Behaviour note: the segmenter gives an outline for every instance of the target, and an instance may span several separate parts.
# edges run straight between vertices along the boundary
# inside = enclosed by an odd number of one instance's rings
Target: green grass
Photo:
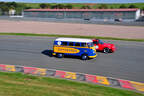
[[[35,9],[36,8],[40,8],[40,4],[38,3],[21,3],[29,7],[31,7]]]
[[[51,34],[40,34],[26,33],[0,33],[0,35],[9,35],[22,36],[41,36],[54,37],[66,37],[79,38],[87,38],[91,39],[94,38],[101,39],[112,40],[116,40],[129,41],[143,42],[144,42],[144,39],[132,39],[122,38],[108,37],[104,37],[90,36],[86,36],[72,35],[65,35]]]
[[[0,72],[0,96],[144,96],[144,94],[133,92],[135,91],[130,91],[126,90],[113,88],[109,87],[106,87],[98,85],[88,83],[76,82],[62,79],[58,79],[45,77],[37,77],[35,76],[27,75],[20,73],[8,73]]]

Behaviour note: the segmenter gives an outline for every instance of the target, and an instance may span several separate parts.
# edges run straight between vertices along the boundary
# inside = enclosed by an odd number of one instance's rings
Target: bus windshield
[[[88,43],[87,42],[88,47],[93,47],[94,46],[92,42]]]

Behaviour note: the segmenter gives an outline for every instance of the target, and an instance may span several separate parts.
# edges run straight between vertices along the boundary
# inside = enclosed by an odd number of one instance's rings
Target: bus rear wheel
[[[57,58],[63,58],[63,54],[62,53],[58,53],[56,54]]]
[[[83,54],[81,57],[82,60],[87,60],[88,59],[88,55],[87,54]]]

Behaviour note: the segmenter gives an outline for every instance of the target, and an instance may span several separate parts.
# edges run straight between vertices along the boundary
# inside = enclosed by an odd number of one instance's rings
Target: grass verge
[[[65,35],[51,34],[41,34],[27,33],[0,33],[0,35],[9,35],[22,36],[41,36],[54,37],[67,37],[80,38],[87,38],[91,39],[94,38],[101,39],[112,40],[116,40],[129,41],[143,42],[144,42],[144,39],[132,39],[122,38],[108,37],[103,37],[91,36],[87,36],[73,35]]]
[[[24,74],[20,73],[10,73],[0,72],[0,96],[144,96],[144,94],[138,93],[132,91],[120,89],[113,88],[107,87],[102,86],[93,84],[78,82],[71,81],[67,80],[59,79],[44,77],[38,77]]]

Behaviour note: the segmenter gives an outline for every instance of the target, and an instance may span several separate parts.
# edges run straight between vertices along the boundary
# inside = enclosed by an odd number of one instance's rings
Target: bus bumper
[[[57,54],[56,53],[52,53],[53,56]]]
[[[89,56],[89,58],[94,58],[98,55],[97,54],[93,56]]]

